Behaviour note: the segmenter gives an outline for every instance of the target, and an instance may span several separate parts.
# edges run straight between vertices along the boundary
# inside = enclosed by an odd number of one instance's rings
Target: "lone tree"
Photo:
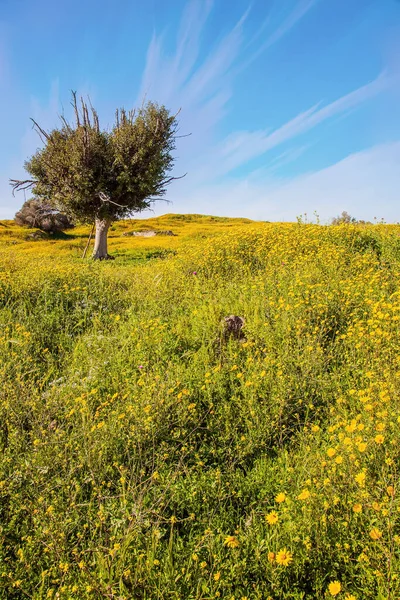
[[[14,221],[19,225],[20,225],[39,229],[46,232],[58,232],[75,227],[68,216],[62,213],[49,204],[33,198],[26,201],[21,208],[15,215]]]
[[[111,222],[148,208],[156,199],[164,195],[168,184],[179,178],[168,175],[174,163],[172,153],[175,148],[178,120],[166,108],[151,102],[136,111],[117,110],[114,124],[110,131],[100,129],[98,114],[89,101],[89,105],[81,98],[79,107],[76,95],[73,91],[72,100],[75,117],[74,124],[69,123],[62,115],[60,127],[48,132],[32,119],[35,127],[44,145],[25,164],[25,168],[32,178],[24,180],[10,180],[13,190],[32,189],[35,196],[80,222],[93,223],[96,229],[93,259],[110,259],[107,250],[107,235]]]

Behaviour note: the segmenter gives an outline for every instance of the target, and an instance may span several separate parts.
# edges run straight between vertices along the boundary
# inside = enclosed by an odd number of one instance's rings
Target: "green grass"
[[[111,249],[118,257],[109,264],[79,260],[87,229],[71,232],[71,240],[24,241],[22,232],[5,223],[12,234],[0,235],[0,599],[147,599],[202,600],[218,598],[239,600],[348,598],[394,600],[400,596],[399,569],[399,418],[400,228],[395,226],[339,227],[269,224],[192,215],[169,215],[147,222],[119,222],[111,233]],[[231,313],[245,317],[245,341],[224,338],[222,319]],[[139,240],[121,235],[140,226],[174,230],[176,237]]]

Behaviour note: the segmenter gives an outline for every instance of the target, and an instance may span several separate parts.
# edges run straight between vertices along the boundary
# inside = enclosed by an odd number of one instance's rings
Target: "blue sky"
[[[111,124],[116,106],[132,107],[142,103],[143,97],[161,102],[174,111],[180,108],[181,134],[192,133],[178,142],[175,174],[189,173],[184,179],[173,183],[166,196],[173,204],[158,203],[147,216],[169,212],[186,212],[248,217],[265,220],[295,220],[297,215],[316,211],[324,222],[344,209],[359,218],[400,221],[400,0],[85,0],[0,0],[0,218],[12,218],[24,199],[22,194],[12,197],[7,179],[24,177],[23,163],[41,143],[31,128],[29,117],[33,117],[48,130],[57,125],[59,113],[69,114],[70,89],[90,95],[104,126]]]

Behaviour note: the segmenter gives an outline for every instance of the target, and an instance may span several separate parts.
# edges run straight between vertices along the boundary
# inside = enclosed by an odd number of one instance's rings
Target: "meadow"
[[[379,224],[327,226],[298,223],[284,224],[188,215],[166,215],[160,218],[115,223],[110,233],[110,252],[117,260],[101,262],[81,258],[88,234],[86,226],[42,239],[32,239],[31,232],[6,221],[0,223],[0,599],[229,600],[397,600],[400,596],[400,282],[400,226]],[[224,337],[223,318],[232,314],[244,317],[243,340]],[[137,229],[170,229],[177,235],[140,238],[123,235]]]

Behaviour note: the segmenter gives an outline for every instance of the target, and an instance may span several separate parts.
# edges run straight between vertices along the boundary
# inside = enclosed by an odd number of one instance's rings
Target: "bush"
[[[75,227],[68,216],[55,209],[48,204],[36,199],[28,199],[23,205],[20,211],[17,212],[15,216],[15,221],[18,225],[27,226],[33,228],[37,228],[47,232],[56,232]]]

